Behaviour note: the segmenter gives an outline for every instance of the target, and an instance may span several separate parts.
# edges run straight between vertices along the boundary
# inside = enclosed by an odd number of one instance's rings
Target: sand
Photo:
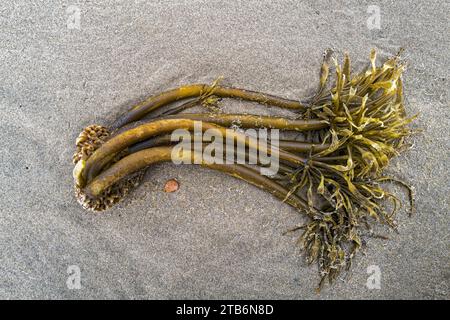
[[[0,133],[2,144],[0,148],[0,298],[87,299],[99,298],[154,299],[180,298],[351,299],[449,299],[449,139],[448,68],[449,62],[448,19],[449,6],[447,1],[344,1],[153,1],[111,1],[3,1],[0,7]],[[187,83],[210,82],[223,74],[225,83],[298,99],[309,97],[316,88],[322,53],[327,48],[333,48],[339,58],[346,50],[352,55],[354,68],[360,70],[366,66],[370,49],[377,48],[381,60],[396,53],[403,46],[409,65],[404,78],[408,113],[421,115],[414,126],[424,131],[412,138],[413,148],[391,163],[389,172],[414,184],[416,192],[417,213],[410,219],[404,209],[398,216],[399,234],[380,228],[391,240],[369,239],[365,254],[356,258],[351,274],[317,295],[314,291],[319,279],[316,266],[307,266],[296,243],[296,234],[283,236],[282,232],[303,220],[289,206],[279,203],[262,191],[222,174],[203,169],[166,164],[154,166],[147,174],[143,185],[125,201],[105,214],[93,214],[83,211],[74,198],[71,173],[74,140],[83,127],[93,123],[107,124],[128,107],[152,94]],[[381,276],[379,289],[367,288],[368,273],[378,268]],[[163,193],[164,182],[172,177],[180,183],[180,191]],[[226,107],[236,111],[250,110],[247,103],[225,101]],[[371,29],[373,12],[374,3],[380,10],[380,29]],[[79,269],[81,279],[79,288],[73,280]],[[407,195],[396,189],[404,201]]]

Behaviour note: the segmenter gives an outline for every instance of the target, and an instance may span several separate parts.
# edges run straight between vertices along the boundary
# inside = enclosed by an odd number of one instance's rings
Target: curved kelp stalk
[[[249,114],[201,113],[181,113],[173,115],[163,116],[156,119],[136,121],[124,126],[118,130],[114,132],[114,135],[153,121],[163,119],[188,119],[212,123],[227,127],[252,128],[275,129],[286,131],[292,131],[303,132],[324,129],[329,127],[329,123],[325,120],[319,119],[312,119],[308,120],[298,119],[294,119],[283,117],[266,116]]]
[[[162,119],[147,123],[121,133],[108,140],[103,144],[88,157],[86,161],[82,159],[78,164],[76,169],[77,185],[82,187],[91,180],[110,162],[122,151],[128,147],[137,143],[158,135],[172,132],[175,130],[183,130],[194,131],[198,124],[198,129],[203,132],[208,131],[217,135],[231,139],[241,143],[247,147],[255,149],[259,149],[258,142],[242,133],[225,128],[211,123],[203,122],[187,119]],[[275,148],[280,159],[298,165],[302,165],[308,161],[305,158],[282,150],[278,148]],[[275,147],[269,146],[266,151],[270,154]]]
[[[156,163],[174,161],[179,162],[192,163],[195,156],[195,151],[186,150],[180,154],[175,154],[172,146],[162,146],[142,150],[129,155],[123,158],[101,173],[84,188],[86,195],[92,198],[96,198],[102,195],[109,188],[119,181],[148,167]],[[208,161],[200,155],[197,156],[202,159],[201,166],[226,173],[240,179],[248,182],[270,193],[299,210],[305,210],[307,206],[306,202],[299,197],[293,194],[289,195],[289,190],[267,177],[261,175],[259,171],[247,165],[235,164],[220,164]],[[319,214],[317,209],[313,209],[315,214]]]
[[[305,106],[298,101],[287,99],[264,93],[243,89],[221,86],[214,82],[212,85],[204,84],[196,84],[188,85],[167,91],[151,97],[143,102],[137,105],[130,110],[119,117],[111,126],[112,129],[117,129],[127,124],[141,119],[149,113],[174,102],[186,99],[199,97],[204,100],[210,97],[231,98],[255,102],[260,104],[295,110],[304,110]]]
[[[305,153],[312,154],[326,150],[331,146],[328,144],[313,143],[295,140],[278,140],[278,148],[282,150],[291,152],[296,153]],[[178,143],[178,141],[173,141],[171,134],[166,134],[149,139],[135,144],[127,148],[126,151],[127,154],[133,153],[141,150],[157,146],[168,145]],[[335,157],[321,157],[320,161],[347,160],[347,156],[339,156]],[[192,144],[194,141],[194,137],[190,137]],[[270,143],[270,139],[268,142]]]

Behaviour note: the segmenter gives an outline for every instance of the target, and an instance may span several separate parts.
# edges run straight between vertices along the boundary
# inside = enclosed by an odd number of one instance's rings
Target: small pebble
[[[178,181],[174,179],[171,179],[166,182],[164,187],[164,191],[168,193],[175,192],[179,189],[179,185]]]

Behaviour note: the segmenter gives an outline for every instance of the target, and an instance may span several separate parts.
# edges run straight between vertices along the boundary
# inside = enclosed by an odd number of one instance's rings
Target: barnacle
[[[88,196],[80,186],[81,176],[87,158],[106,141],[110,134],[107,128],[99,125],[90,125],[82,130],[76,140],[76,151],[73,156],[73,161],[75,165],[73,175],[75,182],[75,195],[79,203],[86,209],[94,211],[102,211],[111,207],[122,199],[134,188],[140,183],[145,172],[141,171],[136,172],[114,185],[109,187],[105,190],[97,197],[93,198]]]
[[[76,164],[81,160],[85,160],[102,144],[106,141],[110,134],[107,128],[99,125],[90,125],[82,130],[76,140],[76,150],[73,156],[73,163]]]

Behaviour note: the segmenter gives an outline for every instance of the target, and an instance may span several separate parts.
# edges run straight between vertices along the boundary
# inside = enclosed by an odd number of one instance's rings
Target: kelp
[[[415,119],[406,115],[401,76],[407,67],[398,54],[388,59],[381,65],[376,64],[376,53],[373,49],[370,54],[370,63],[366,70],[352,75],[350,58],[346,53],[340,65],[329,50],[325,54],[321,69],[318,90],[307,103],[248,90],[221,86],[217,80],[212,85],[198,84],[184,86],[153,96],[126,112],[107,128],[95,125],[86,128],[78,138],[74,175],[77,198],[85,208],[102,211],[120,201],[142,178],[145,169],[155,163],[170,160],[173,145],[169,133],[176,129],[193,130],[195,121],[202,121],[203,130],[213,129],[224,135],[228,127],[276,129],[301,132],[302,136],[295,140],[281,139],[277,150],[281,162],[279,172],[271,177],[261,176],[259,169],[264,166],[261,162],[254,165],[201,163],[201,165],[229,174],[257,186],[290,205],[310,220],[289,232],[303,231],[298,240],[306,255],[306,261],[310,264],[317,263],[321,277],[319,290],[327,280],[332,283],[343,270],[348,270],[356,253],[362,248],[365,236],[373,234],[372,225],[380,222],[396,230],[395,216],[402,202],[383,186],[387,183],[397,183],[407,188],[412,212],[414,205],[413,189],[402,181],[383,173],[392,159],[405,149],[405,141],[412,133],[409,124]],[[291,117],[279,117],[244,114],[226,114],[221,111],[219,103],[222,98],[240,99],[293,110]],[[260,146],[239,131],[232,131],[233,140],[244,142],[247,147],[259,150]],[[187,114],[182,112],[197,105],[203,106],[208,113]],[[333,67],[335,80],[330,88],[329,79]],[[174,102],[189,100],[170,109]],[[192,157],[191,153],[183,157]]]
[[[264,93],[244,89],[220,86],[216,80],[212,85],[204,84],[196,84],[184,86],[153,96],[132,108],[132,109],[120,116],[110,127],[114,129],[119,128],[127,124],[141,119],[148,114],[171,103],[190,98],[197,98],[206,105],[213,105],[217,98],[230,98],[239,99],[282,108],[294,110],[302,110],[306,107],[297,100],[287,99]]]

